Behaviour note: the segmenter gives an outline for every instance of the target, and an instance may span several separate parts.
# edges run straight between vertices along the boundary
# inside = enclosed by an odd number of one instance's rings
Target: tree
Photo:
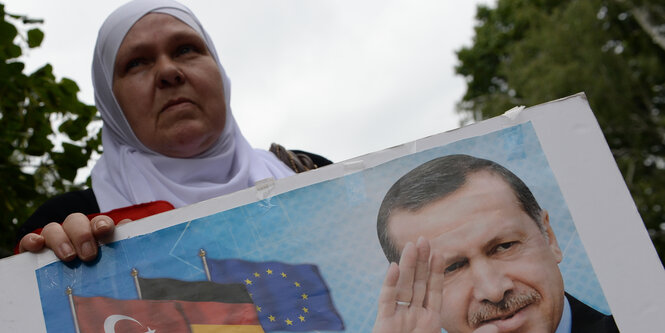
[[[74,81],[64,78],[58,81],[54,76],[52,66],[47,64],[30,74],[24,74],[24,65],[20,60],[23,50],[38,47],[44,38],[43,32],[34,26],[42,22],[23,16],[5,13],[4,5],[0,3],[0,193],[0,257],[11,255],[15,244],[15,233],[19,225],[42,203],[54,194],[76,189],[83,185],[74,182],[78,169],[85,167],[93,151],[100,151],[99,130],[88,133],[88,125],[96,118],[96,109],[79,101],[77,97],[78,87]]]
[[[477,11],[474,44],[457,52],[459,63],[455,70],[467,79],[467,91],[458,105],[458,111],[463,117],[463,122],[475,121],[499,115],[516,105],[533,105],[584,91],[595,114],[662,261],[665,259],[665,149],[665,46],[665,6],[661,1],[617,0],[499,0],[494,8],[479,6]]]

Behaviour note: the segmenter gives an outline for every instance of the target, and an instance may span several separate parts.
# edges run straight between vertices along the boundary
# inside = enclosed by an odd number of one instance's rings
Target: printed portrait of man
[[[558,267],[563,255],[550,224],[548,212],[539,205],[529,188],[513,173],[495,162],[466,155],[448,155],[425,163],[410,171],[396,182],[385,195],[378,214],[377,229],[379,239],[387,260],[398,264],[400,274],[404,275],[400,259],[406,244],[428,241],[429,266],[434,264],[429,252],[440,257],[442,278],[440,285],[432,285],[431,278],[426,287],[437,293],[428,301],[437,300],[435,326],[443,328],[448,332],[618,332],[614,319],[595,310],[566,293],[562,275]],[[387,332],[391,329],[376,329],[395,325],[379,325],[381,321],[401,315],[413,316],[400,322],[400,330],[409,331],[402,325],[418,325],[424,321],[414,317],[417,311],[407,311],[408,307],[431,306],[426,299],[415,304],[413,299],[398,299],[404,295],[414,295],[418,293],[419,268],[413,268],[414,273],[407,285],[414,291],[406,293],[381,291],[380,302],[392,301],[393,307],[380,304],[374,332]],[[383,289],[405,288],[402,280]]]

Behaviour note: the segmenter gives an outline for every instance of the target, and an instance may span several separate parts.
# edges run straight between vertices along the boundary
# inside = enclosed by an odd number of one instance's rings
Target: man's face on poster
[[[470,174],[465,185],[456,191],[413,212],[402,210],[393,211],[388,221],[388,233],[400,252],[408,241],[415,242],[420,235],[430,240],[432,251],[442,254],[445,262],[442,308],[442,327],[449,332],[471,332],[482,325],[491,323],[497,326],[501,332],[555,332],[563,312],[564,292],[563,281],[558,266],[562,256],[545,211],[541,218],[542,228],[523,210],[511,187],[501,177],[486,171]]]

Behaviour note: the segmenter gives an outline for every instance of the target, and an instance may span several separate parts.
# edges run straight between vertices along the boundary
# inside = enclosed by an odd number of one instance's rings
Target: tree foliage
[[[19,225],[31,215],[34,209],[54,194],[78,188],[82,185],[74,183],[78,169],[86,166],[93,151],[98,151],[100,146],[99,131],[89,134],[87,127],[96,118],[96,109],[79,101],[77,97],[78,87],[74,81],[66,78],[59,80],[54,76],[52,66],[47,64],[30,74],[24,73],[25,65],[20,61],[24,51],[40,46],[45,34],[36,27],[41,21],[22,16],[5,13],[4,4],[0,4],[0,203],[0,257],[11,254],[15,241],[15,232]]]
[[[662,261],[665,257],[665,148],[665,5],[661,1],[599,0],[498,0],[496,7],[479,6],[477,11],[474,44],[457,52],[459,63],[455,70],[467,79],[467,92],[457,106],[465,122],[497,116],[516,105],[534,105],[580,92],[585,92]]]

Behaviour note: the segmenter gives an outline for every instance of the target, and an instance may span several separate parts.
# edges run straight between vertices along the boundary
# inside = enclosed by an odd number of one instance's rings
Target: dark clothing
[[[566,293],[566,295],[570,305],[572,316],[572,324],[571,333],[610,333],[619,332],[612,315],[608,316],[601,313],[590,307]]]
[[[18,244],[22,237],[31,232],[43,227],[50,222],[57,222],[61,223],[68,215],[78,212],[87,215],[96,213],[100,213],[100,209],[93,191],[90,187],[89,189],[65,193],[54,197],[48,200],[37,209],[23,224],[18,230],[16,239]]]
[[[27,234],[43,227],[50,222],[57,222],[61,223],[69,214],[76,213],[81,213],[85,215],[100,213],[100,209],[93,191],[90,187],[89,189],[65,193],[54,197],[48,200],[37,209],[23,224],[18,230],[16,240],[16,244]],[[313,167],[316,168],[331,164],[331,161],[319,155],[296,150],[289,151],[282,148],[284,151],[293,153],[298,155],[296,159],[308,158],[310,162],[314,163]],[[277,156],[290,167],[293,165],[286,158]],[[303,170],[293,170],[300,173]]]

